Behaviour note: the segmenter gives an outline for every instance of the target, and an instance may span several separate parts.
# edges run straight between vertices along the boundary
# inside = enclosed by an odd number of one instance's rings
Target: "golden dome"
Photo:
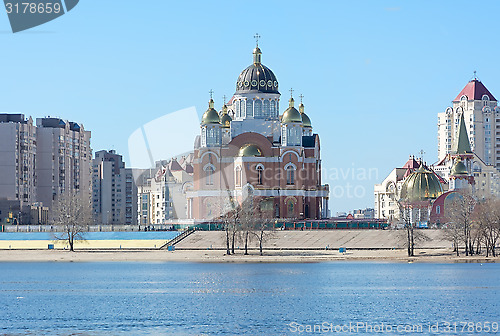
[[[299,106],[299,112],[301,113],[302,121],[304,127],[312,127],[311,121],[309,117],[305,114],[304,109],[304,105],[301,103]]]
[[[243,146],[242,146],[239,151],[238,156],[243,157],[261,157],[262,155],[262,153],[259,147],[253,144],[247,144]]]
[[[209,103],[209,107],[203,115],[201,121],[202,125],[211,124],[216,124],[220,123],[220,119],[219,115],[215,109],[214,108],[214,102],[212,98]]]
[[[222,113],[220,117],[220,122],[224,128],[230,128],[230,126],[232,119],[229,115],[227,111],[227,107],[228,106],[224,105],[222,111]]]
[[[452,167],[451,171],[450,176],[464,175],[468,175],[468,172],[466,167],[462,160],[459,158],[457,158],[457,159]]]
[[[443,192],[442,186],[436,174],[423,168],[422,164],[418,170],[410,174],[406,179],[402,186],[401,191],[400,198],[405,201],[425,201],[431,199],[435,199],[440,196]]]
[[[302,123],[302,116],[300,112],[295,108],[294,107],[294,102],[293,98],[290,98],[289,102],[289,106],[285,111],[283,114],[281,122],[284,123]]]

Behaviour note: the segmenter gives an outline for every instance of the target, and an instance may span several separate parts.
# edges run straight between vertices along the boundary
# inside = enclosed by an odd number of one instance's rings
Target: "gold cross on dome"
[[[304,97],[301,93],[299,96],[301,104],[302,104],[303,100],[303,96]]]
[[[213,95],[214,91],[212,89],[209,91],[210,97],[210,99],[213,99]]]
[[[293,98],[293,93],[294,89],[292,88],[289,90],[291,94],[291,98]]]
[[[226,95],[223,95],[223,105],[227,104],[226,103]]]
[[[257,33],[254,35],[254,37],[256,40],[256,45],[258,48],[258,41],[261,36]]]

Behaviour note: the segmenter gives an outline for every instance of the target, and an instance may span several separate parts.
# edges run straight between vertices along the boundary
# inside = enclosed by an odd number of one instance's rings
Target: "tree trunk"
[[[234,229],[232,233],[231,249],[232,254],[235,254],[235,240],[236,230]]]
[[[464,241],[465,247],[465,255],[467,256],[469,255],[468,246],[468,238],[466,232],[465,235]]]
[[[226,254],[229,255],[231,254],[230,250],[229,233],[229,229],[230,228],[226,227]]]
[[[68,227],[68,242],[70,246],[70,251],[73,252],[74,250],[74,237],[70,229]]]
[[[411,256],[414,256],[414,229],[412,226],[411,231]]]
[[[250,232],[246,231],[245,236],[245,250],[244,254],[247,255],[248,255],[248,237],[249,233]]]
[[[265,232],[261,231],[260,235],[259,244],[260,255],[262,256],[263,254],[263,233]]]
[[[407,228],[407,251],[409,258],[411,255],[411,245],[410,230],[411,229]]]

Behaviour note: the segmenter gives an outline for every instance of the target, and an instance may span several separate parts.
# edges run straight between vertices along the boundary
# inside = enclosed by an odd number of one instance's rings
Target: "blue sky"
[[[168,113],[195,106],[199,115],[206,109],[210,89],[214,90],[215,105],[220,109],[223,95],[232,96],[239,72],[250,64],[255,32],[261,35],[262,61],[277,75],[282,95],[281,113],[286,106],[290,87],[304,96],[304,102],[315,131],[321,138],[323,166],[327,177],[324,181],[336,190],[330,202],[332,213],[373,206],[373,184],[383,179],[393,167],[403,165],[409,155],[425,150],[425,161],[434,162],[437,156],[437,113],[444,110],[477,70],[478,77],[495,96],[500,95],[496,14],[500,8],[498,1],[337,1],[255,1],[249,2],[229,1],[107,1],[85,0],[67,14],[53,21],[25,32],[12,35],[6,14],[0,15],[1,64],[0,89],[0,112],[20,112],[34,117],[57,116],[82,123],[92,132],[93,150],[114,149],[128,158],[127,139],[137,128]]]

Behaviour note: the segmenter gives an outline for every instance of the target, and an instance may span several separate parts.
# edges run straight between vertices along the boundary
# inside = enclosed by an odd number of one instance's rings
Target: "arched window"
[[[241,186],[241,182],[242,178],[241,173],[241,167],[239,166],[238,165],[235,169],[235,185],[237,186]]]
[[[483,106],[487,106],[489,101],[489,97],[488,95],[484,95],[482,96]]]
[[[235,106],[236,106],[235,110],[236,108],[236,118],[239,118],[240,116],[240,105],[239,101],[236,101]]]
[[[246,117],[253,116],[253,101],[251,99],[247,99],[246,102]]]
[[[257,168],[257,183],[258,185],[262,185],[263,183],[263,172],[264,170],[262,166],[260,164]]]
[[[245,103],[243,99],[242,98],[239,102],[240,108],[240,117],[245,117],[246,115],[245,107]]]
[[[468,100],[467,96],[463,95],[464,96],[461,96],[460,101],[460,105],[464,111],[467,107],[467,100]]]
[[[276,117],[276,101],[274,100],[270,102],[270,116],[272,117]]]
[[[256,118],[260,118],[263,117],[262,105],[262,101],[260,99],[256,99],[254,102],[254,115]]]
[[[287,140],[287,145],[290,146],[299,146],[300,144],[301,131],[299,127],[291,126],[290,126],[286,129],[288,129]]]
[[[214,174],[215,170],[213,166],[209,165],[204,169],[205,171],[205,181],[206,185],[213,185],[214,183]]]
[[[436,214],[440,214],[442,212],[440,211],[441,209],[439,205],[437,206],[436,207]]]
[[[294,185],[295,183],[295,168],[291,165],[287,167],[286,167],[287,185]]]
[[[294,202],[291,200],[289,200],[287,206],[287,216],[288,218],[292,218],[295,217],[294,214]]]
[[[263,104],[263,115],[266,119],[267,118],[271,116],[270,109],[270,101],[266,99]]]

